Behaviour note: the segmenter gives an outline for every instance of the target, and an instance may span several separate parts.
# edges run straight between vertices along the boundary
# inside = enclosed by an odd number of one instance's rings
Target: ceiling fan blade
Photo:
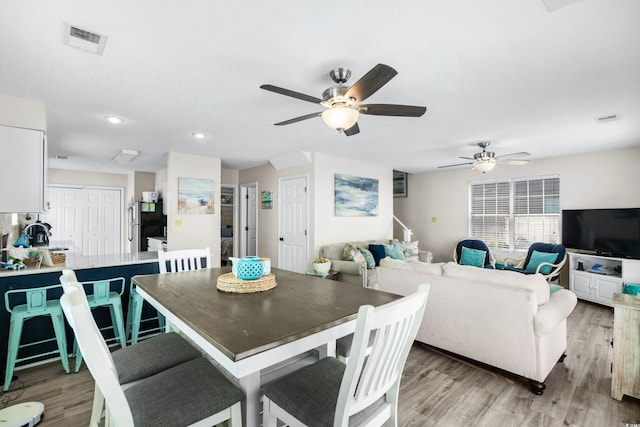
[[[440,166],[437,168],[445,168],[461,166],[468,165],[472,165],[473,163],[474,162],[469,162],[467,163],[463,163],[448,165]]]
[[[280,94],[287,96],[314,103],[318,104],[322,102],[322,99],[301,93],[272,85],[268,84],[260,85],[260,88]]]
[[[391,104],[367,104],[365,105],[360,105],[359,110],[360,113],[374,115],[394,116],[417,117],[421,117],[426,111],[426,107]]]
[[[459,156],[459,158],[467,160],[470,160],[475,161],[475,159],[470,157]]]
[[[357,122],[351,127],[343,131],[346,136],[352,136],[357,134],[360,132],[359,127]]]
[[[378,90],[394,77],[397,73],[397,71],[388,65],[382,64],[378,64],[362,77],[346,92],[345,97],[349,98],[351,97],[355,98],[357,102],[362,102]]]
[[[313,113],[298,117],[274,124],[274,125],[279,126],[286,125],[298,122],[316,117],[321,115],[323,113],[321,112],[315,112],[317,113]]]
[[[509,157],[523,157],[530,156],[531,154],[527,152],[516,152],[518,153],[513,153],[505,155],[496,156],[496,158],[501,159],[501,160],[506,158]]]

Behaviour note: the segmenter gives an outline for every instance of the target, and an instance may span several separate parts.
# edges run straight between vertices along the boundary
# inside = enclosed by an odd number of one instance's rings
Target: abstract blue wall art
[[[378,216],[378,194],[379,180],[370,178],[358,177],[339,174],[334,174],[335,196],[335,216],[345,217],[352,216]]]

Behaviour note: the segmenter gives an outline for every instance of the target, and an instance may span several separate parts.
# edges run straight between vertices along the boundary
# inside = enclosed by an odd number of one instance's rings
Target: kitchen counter
[[[157,252],[145,252],[88,256],[73,252],[65,251],[66,257],[65,265],[56,265],[51,267],[43,266],[39,268],[29,267],[19,270],[8,270],[6,269],[0,270],[0,277],[5,277],[32,274],[55,272],[67,268],[76,270],[129,265],[145,263],[157,261]]]

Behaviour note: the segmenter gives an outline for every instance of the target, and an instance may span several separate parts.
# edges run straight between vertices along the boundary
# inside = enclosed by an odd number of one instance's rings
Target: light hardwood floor
[[[406,365],[400,391],[399,426],[565,426],[628,427],[635,424],[640,425],[640,401],[626,396],[619,402],[611,398],[611,371],[612,351],[610,343],[612,337],[613,309],[580,301],[569,319],[569,339],[567,357],[563,363],[556,366],[547,379],[547,387],[542,397],[530,393],[527,381],[506,373],[475,365],[418,344],[414,345]],[[45,365],[18,371],[20,383],[14,383],[13,390],[3,394],[0,407],[26,401],[42,401],[45,405],[45,416],[39,426],[47,427],[88,425],[93,391],[93,380],[84,366],[79,373],[66,375],[58,362]]]

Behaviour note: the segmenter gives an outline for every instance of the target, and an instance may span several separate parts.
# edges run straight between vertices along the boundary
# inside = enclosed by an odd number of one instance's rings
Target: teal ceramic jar
[[[232,270],[233,274],[237,277],[243,280],[256,280],[262,277],[264,269],[264,263],[259,257],[255,256],[251,256],[238,259],[233,259]]]

